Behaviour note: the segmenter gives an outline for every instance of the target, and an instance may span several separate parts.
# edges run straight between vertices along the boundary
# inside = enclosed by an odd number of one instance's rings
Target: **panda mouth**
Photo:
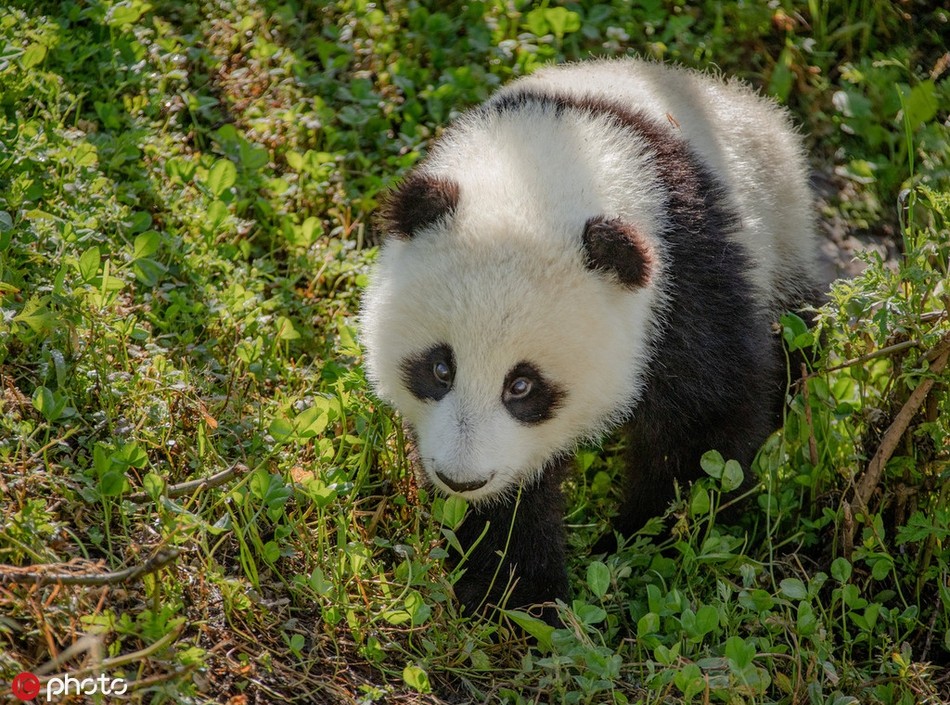
[[[491,479],[491,477],[485,479],[462,482],[452,479],[437,470],[435,474],[444,485],[453,491],[459,493],[471,492],[483,488]]]

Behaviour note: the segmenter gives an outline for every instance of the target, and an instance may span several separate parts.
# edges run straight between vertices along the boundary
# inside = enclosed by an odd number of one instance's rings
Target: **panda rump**
[[[628,535],[667,506],[676,482],[688,482],[699,475],[699,457],[711,448],[748,466],[764,439],[777,425],[785,390],[784,352],[771,327],[781,313],[814,303],[816,243],[803,149],[785,111],[743,84],[707,74],[635,59],[554,66],[513,82],[449,126],[424,160],[387,196],[377,220],[385,238],[360,314],[368,377],[378,395],[401,412],[413,434],[423,481],[471,500],[470,512],[458,534],[464,548],[474,545],[457,596],[471,610],[486,601],[521,606],[567,596],[560,487],[575,447],[621,425],[627,444],[625,496],[613,528]]]

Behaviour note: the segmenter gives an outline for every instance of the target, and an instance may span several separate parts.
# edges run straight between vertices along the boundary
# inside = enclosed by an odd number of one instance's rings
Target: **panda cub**
[[[413,433],[425,483],[468,500],[471,509],[457,535],[469,556],[455,592],[467,609],[504,600],[510,608],[568,597],[561,485],[577,446],[622,425],[628,447],[626,496],[615,522],[615,530],[628,535],[669,505],[676,481],[687,482],[700,475],[699,456],[713,448],[747,466],[777,422],[784,396],[785,362],[780,339],[771,329],[781,313],[811,303],[818,250],[802,145],[785,111],[741,83],[648,61],[627,59],[549,67],[501,88],[488,102],[458,118],[384,202],[380,219],[385,238],[363,305],[360,322],[368,376],[378,396],[400,411]]]

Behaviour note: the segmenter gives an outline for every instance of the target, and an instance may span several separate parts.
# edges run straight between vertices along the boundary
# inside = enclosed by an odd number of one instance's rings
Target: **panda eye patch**
[[[402,378],[406,387],[414,396],[423,401],[430,400],[439,401],[451,390],[455,373],[455,364],[454,355],[451,347],[445,344],[439,344],[403,360],[401,364]]]
[[[535,365],[527,361],[523,361],[514,366],[506,376],[502,393],[502,403],[515,419],[525,424],[532,425],[541,423],[550,419],[561,405],[566,394],[562,388],[545,377]]]

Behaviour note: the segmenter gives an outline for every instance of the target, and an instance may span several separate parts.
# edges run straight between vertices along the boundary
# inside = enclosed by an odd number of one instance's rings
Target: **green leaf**
[[[801,636],[808,636],[814,633],[817,629],[818,625],[818,621],[815,615],[814,610],[810,604],[806,602],[799,603],[796,624],[798,632]]]
[[[90,282],[97,274],[100,268],[101,258],[100,250],[98,246],[93,246],[84,251],[80,257],[77,264],[78,271],[81,277],[84,282]]]
[[[931,120],[937,115],[938,103],[935,84],[932,80],[925,80],[913,87],[906,98],[902,97],[903,108],[905,119],[912,129]]]
[[[334,487],[328,486],[321,480],[315,478],[306,482],[306,490],[307,494],[314,502],[319,507],[323,508],[328,506],[338,498],[338,490]]]
[[[43,62],[47,53],[47,48],[43,45],[34,43],[27,48],[23,54],[21,61],[22,69],[27,70],[33,68]]]
[[[293,653],[299,656],[306,643],[306,639],[302,634],[294,633],[287,640],[288,647],[290,648]]]
[[[782,103],[786,103],[792,88],[794,80],[794,74],[792,70],[794,63],[794,56],[787,47],[782,50],[774,67],[769,82],[768,93],[773,96]]]
[[[100,476],[109,470],[112,466],[110,455],[111,448],[101,443],[96,443],[93,453],[93,468],[97,476]]]
[[[832,576],[841,583],[847,583],[849,580],[852,573],[852,565],[848,560],[842,557],[839,557],[834,560],[831,565],[830,570]]]
[[[814,341],[814,336],[803,319],[794,313],[786,313],[780,318],[780,322],[783,328],[783,337],[790,351],[794,351],[811,347]]]
[[[267,149],[259,145],[242,140],[239,147],[239,154],[240,162],[247,172],[253,172],[258,171],[268,164],[269,160],[269,155]]]
[[[706,681],[700,668],[696,663],[688,663],[674,674],[673,684],[683,693],[686,701],[691,701],[693,697],[704,690],[706,686]]]
[[[725,462],[722,455],[717,450],[711,450],[704,453],[701,458],[700,463],[703,470],[709,475],[717,479],[722,477],[723,471],[725,467]]]
[[[407,665],[404,669],[402,674],[404,682],[411,688],[420,693],[429,693],[431,688],[428,676],[425,670],[415,665]]]
[[[790,599],[797,600],[802,600],[807,598],[808,594],[806,587],[800,578],[786,578],[781,581],[780,586],[781,593]]]
[[[227,531],[230,531],[232,527],[232,519],[230,514],[225,513],[209,527],[209,531],[214,535],[219,535]]]
[[[139,469],[146,467],[149,463],[148,455],[144,449],[135,442],[131,442],[123,445],[120,451],[124,460],[128,462],[129,466]]]
[[[690,505],[690,512],[692,516],[703,516],[709,513],[711,506],[711,499],[709,493],[705,487],[697,483],[692,489]]]
[[[98,101],[94,101],[94,107],[98,116],[104,127],[110,130],[117,130],[122,127],[121,113],[117,105],[113,103],[106,103]]]
[[[41,335],[48,331],[56,324],[57,320],[53,313],[46,308],[48,301],[48,297],[34,298],[27,301],[23,306],[22,310],[12,319],[16,322],[22,323],[27,326],[37,335]]]
[[[580,16],[575,12],[569,10],[563,7],[555,7],[544,10],[544,17],[556,37],[559,41],[563,38],[565,34],[575,32],[580,29],[581,25]]]
[[[714,631],[719,625],[719,613],[712,605],[703,605],[696,613],[696,621],[695,619],[696,630],[699,635],[705,635]]]
[[[538,37],[545,36],[548,32],[549,26],[546,18],[546,14],[544,8],[536,8],[528,12],[525,18],[525,26],[531,33]]]
[[[291,151],[287,151],[284,156],[287,163],[292,169],[299,172],[304,168],[304,158],[299,152]]]
[[[866,600],[860,596],[860,590],[858,586],[850,583],[843,586],[841,590],[842,600],[847,607],[854,609],[859,609],[864,607],[868,604]]]
[[[457,529],[462,522],[467,511],[468,504],[464,498],[456,495],[452,495],[444,499],[441,505],[441,515],[439,519],[443,525],[453,530]]]
[[[666,646],[662,644],[658,644],[654,649],[654,657],[657,662],[665,666],[671,666],[679,660],[681,647],[680,643],[675,643],[672,648]]]
[[[470,655],[470,662],[473,669],[477,671],[487,671],[491,670],[491,661],[486,652],[479,649],[476,649]]]
[[[131,233],[142,233],[149,229],[153,222],[151,214],[146,211],[136,211],[131,216],[129,224]]]
[[[723,491],[728,492],[739,488],[742,484],[744,476],[741,466],[737,461],[731,459],[725,463],[721,483]]]
[[[137,280],[146,287],[154,287],[158,282],[166,271],[166,267],[162,263],[150,258],[141,258],[134,262],[132,268]]]
[[[318,567],[311,572],[309,580],[310,587],[317,593],[321,595],[326,595],[330,593],[334,586],[332,582],[327,580],[323,571]]]
[[[164,491],[165,485],[164,479],[156,473],[150,472],[143,477],[142,482],[143,488],[145,492],[154,502],[158,501]]]
[[[725,656],[737,671],[741,671],[751,664],[756,652],[755,643],[749,642],[738,636],[733,636],[727,639],[724,649]]]
[[[322,433],[326,428],[329,422],[329,416],[325,407],[318,405],[314,405],[301,412],[294,420],[295,434],[299,439],[308,439],[313,438]]]
[[[593,561],[588,565],[587,572],[587,583],[590,588],[592,593],[599,599],[604,597],[610,587],[610,571],[607,565],[600,561]]]
[[[887,557],[875,561],[871,567],[871,574],[873,579],[877,581],[883,580],[890,573],[892,565],[891,559]]]
[[[196,165],[194,162],[182,157],[172,157],[165,162],[165,170],[172,181],[177,181],[181,183],[189,183],[194,177],[196,170]]]
[[[658,633],[660,629],[661,624],[659,615],[654,612],[649,612],[638,620],[637,627],[637,636],[642,638],[648,635]]]
[[[555,628],[542,620],[520,611],[514,610],[502,610],[503,614],[510,619],[536,640],[539,647],[544,651],[550,651],[552,644],[552,636]]]
[[[431,615],[431,607],[427,605],[421,595],[418,591],[412,590],[407,596],[404,603],[407,612],[410,616],[412,626],[419,626],[425,623]]]
[[[102,496],[116,496],[121,494],[127,485],[125,473],[119,469],[110,469],[102,474],[99,479],[99,488]]]
[[[123,0],[114,5],[109,11],[106,17],[106,22],[110,27],[119,28],[129,25],[135,24],[140,18],[143,13],[144,5],[137,2],[133,2],[129,0]]]
[[[57,420],[63,413],[65,409],[67,401],[61,394],[53,392],[44,386],[36,387],[32,400],[32,403],[35,409],[41,413],[47,421],[52,422]]]
[[[300,227],[301,245],[306,246],[312,245],[323,233],[323,227],[320,219],[314,216],[309,216]]]
[[[606,611],[601,606],[587,604],[582,602],[580,603],[575,602],[573,606],[575,613],[583,625],[594,625],[599,623],[606,619],[607,615]]]
[[[274,419],[268,427],[269,434],[278,442],[282,443],[287,441],[294,435],[295,429],[294,424],[284,417]]]
[[[264,560],[273,565],[280,557],[280,549],[278,544],[272,540],[264,544],[262,553]]]
[[[210,233],[216,232],[221,225],[224,224],[230,215],[227,205],[221,200],[214,200],[208,207],[204,224],[203,229]]]
[[[298,339],[301,337],[299,333],[294,326],[292,321],[288,318],[283,316],[280,316],[277,321],[277,339],[286,341]]]
[[[161,236],[157,231],[149,230],[138,235],[135,239],[133,245],[133,252],[132,256],[133,260],[149,257],[155,253],[161,247]]]
[[[233,162],[225,158],[216,161],[210,169],[204,183],[212,194],[216,197],[220,197],[237,182],[237,169]]]

